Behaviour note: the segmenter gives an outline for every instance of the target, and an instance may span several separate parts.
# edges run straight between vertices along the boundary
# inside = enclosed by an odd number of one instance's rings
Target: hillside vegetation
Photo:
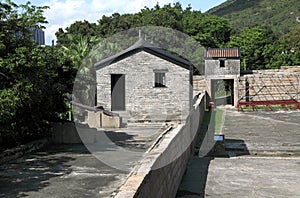
[[[232,28],[237,32],[239,32],[246,27],[253,27],[259,25],[266,25],[270,27],[278,35],[282,35],[287,33],[293,30],[298,26],[300,26],[300,22],[297,22],[297,18],[298,16],[300,21],[300,4],[299,0],[228,0],[222,4],[207,11],[207,13],[212,14],[223,17],[228,19],[230,23]]]

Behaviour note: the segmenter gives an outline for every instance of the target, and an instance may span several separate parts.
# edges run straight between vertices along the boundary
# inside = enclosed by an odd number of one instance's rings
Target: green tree
[[[77,21],[65,29],[65,31],[61,28],[59,28],[57,32],[55,34],[57,38],[57,44],[67,46],[68,46],[73,43],[72,42],[73,35],[84,37],[88,39],[92,37],[99,36],[99,27],[95,24],[97,23],[89,23],[89,22],[85,20],[83,21]]]
[[[63,51],[65,57],[71,60],[73,65],[75,69],[78,69],[82,63],[82,61],[86,59],[93,47],[97,45],[100,41],[101,40],[99,37],[93,36],[89,37],[77,35],[78,34],[74,35],[70,34],[68,35],[68,39],[70,42],[71,43],[67,46],[62,45],[62,53]]]
[[[242,57],[242,68],[245,69],[264,69],[268,63],[267,61],[269,60],[268,54],[265,53],[265,50],[270,47],[270,44],[272,44],[276,41],[276,37],[274,35],[271,30],[264,26],[256,26],[258,27],[249,28],[245,28],[239,35],[233,36],[230,37],[230,41],[227,45],[227,47],[238,47],[241,49]]]
[[[63,118],[63,115],[66,111],[65,98],[66,100],[66,93],[71,93],[72,88],[70,80],[74,74],[70,65],[63,56],[62,52],[56,47],[45,47],[37,46],[31,38],[31,29],[43,28],[42,24],[47,23],[43,15],[43,11],[48,7],[38,7],[31,5],[29,1],[25,4],[18,5],[10,1],[4,3],[0,2],[0,24],[0,34],[1,38],[0,43],[1,50],[0,63],[0,126],[0,139],[2,139],[1,147],[12,146],[22,143],[47,135],[49,123],[58,119]]]
[[[300,65],[300,28],[298,28],[291,32],[282,36],[278,40],[273,43],[268,45],[265,49],[264,53],[265,57],[268,57],[266,68],[279,68],[282,66],[291,66]]]
[[[161,7],[157,4],[154,8],[150,8],[152,9],[146,7],[139,12],[138,14],[142,23],[140,24],[143,26],[161,26],[170,28],[182,31],[182,25],[181,23],[183,10],[181,4],[177,2],[173,4],[173,6],[170,4],[165,5]]]
[[[191,11],[191,7],[189,7],[184,11],[183,16],[183,21],[182,19],[183,28],[184,32],[189,35],[192,36],[205,47],[215,48],[223,45],[229,41],[229,38],[231,29],[227,20],[226,19],[211,15],[205,14],[203,14],[199,11]]]
[[[90,51],[99,43],[101,39],[97,37],[93,36],[89,38],[88,37],[84,37],[77,35],[73,35],[69,34],[67,39],[71,42],[68,47],[62,46],[62,50],[64,57],[69,59],[77,73],[74,86],[75,91],[73,91],[73,100],[77,101],[77,102],[91,106],[95,106],[95,92],[96,88],[94,67],[93,66],[96,60],[95,59],[96,54]]]
[[[85,36],[87,30],[94,33],[97,28],[98,34],[92,34],[102,38],[106,38],[116,33],[136,27],[149,26],[160,26],[174,29],[185,33],[191,36],[198,41],[205,47],[220,47],[230,40],[229,39],[231,29],[227,20],[226,19],[211,15],[203,14],[199,11],[193,11],[190,6],[184,10],[179,2],[172,4],[168,4],[161,7],[158,4],[152,8],[146,7],[139,12],[134,14],[123,14],[115,13],[110,16],[102,16],[102,18],[98,20],[98,24],[90,26],[88,22],[76,22],[65,30],[59,29],[56,35],[58,39],[58,44],[63,44],[66,46],[72,42],[69,39],[68,35],[78,35]],[[163,35],[158,35],[159,36],[165,36]]]

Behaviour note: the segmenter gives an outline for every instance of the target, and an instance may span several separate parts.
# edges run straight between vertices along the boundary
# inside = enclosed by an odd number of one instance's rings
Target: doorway
[[[124,111],[125,109],[125,75],[123,74],[111,74],[111,110],[114,111]]]
[[[229,105],[227,104],[234,105],[234,79],[213,79],[215,80],[211,80],[211,96],[214,101],[216,106],[225,105]]]

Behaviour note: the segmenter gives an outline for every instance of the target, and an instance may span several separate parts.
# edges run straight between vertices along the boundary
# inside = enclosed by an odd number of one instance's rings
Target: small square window
[[[220,62],[220,67],[225,67],[225,60],[221,60],[223,59],[219,60]]]
[[[164,72],[155,72],[155,87],[166,87],[165,74]]]

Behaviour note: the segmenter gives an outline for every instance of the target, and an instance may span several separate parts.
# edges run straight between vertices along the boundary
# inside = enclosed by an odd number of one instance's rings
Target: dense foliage
[[[149,26],[161,26],[181,31],[191,36],[201,43],[204,47],[219,47],[229,41],[229,38],[231,29],[227,20],[216,16],[203,14],[199,11],[195,11],[190,7],[183,9],[180,3],[175,3],[173,6],[169,4],[162,7],[158,5],[151,9],[146,7],[139,12],[134,14],[123,14],[115,13],[108,17],[104,16],[100,19],[99,19],[97,24],[87,22],[87,21],[74,23],[64,30],[60,28],[56,33],[57,39],[58,37],[57,43],[66,46],[70,44],[70,39],[68,39],[68,35],[77,35],[86,36],[89,38],[92,36],[98,36],[104,38],[108,37],[118,32],[136,27]]]
[[[64,30],[60,29],[56,34],[58,39],[58,44],[67,46],[72,42],[67,35],[80,35],[89,38],[96,36],[103,38],[108,37],[118,32],[132,28],[151,25],[168,27],[183,32],[192,37],[202,45],[207,48],[230,47],[240,47],[242,54],[242,69],[255,69],[278,68],[283,65],[299,65],[300,60],[298,47],[299,43],[299,27],[295,26],[296,21],[295,17],[298,11],[293,8],[288,18],[280,18],[288,21],[281,21],[275,17],[280,16],[287,12],[287,7],[291,7],[294,1],[283,1],[278,4],[270,4],[270,1],[248,1],[230,0],[208,12],[226,17],[227,19],[213,15],[194,10],[190,7],[183,9],[178,2],[173,5],[169,4],[162,7],[158,5],[151,9],[146,7],[139,12],[134,14],[125,14],[121,15],[116,13],[109,17],[105,16],[98,20],[97,24],[86,22],[76,22]],[[273,16],[276,23],[267,21],[271,18],[265,15],[266,13]],[[280,24],[288,24],[281,28]],[[279,13],[278,9],[285,7]],[[253,14],[254,11],[260,14]],[[155,37],[149,39],[155,40]]]
[[[227,0],[222,4],[209,10],[207,13],[216,15],[228,19],[234,31],[238,32],[242,31],[246,27],[254,27],[260,25],[266,25],[270,27],[274,31],[277,36],[285,34],[290,32],[294,30],[296,26],[300,25],[297,21],[297,17],[300,17],[300,13],[299,0]]]
[[[299,35],[300,15],[299,0],[285,0],[287,1],[277,0],[272,1],[268,0],[253,0],[249,1],[241,0],[228,0],[222,4],[208,11],[207,13],[216,15],[228,19],[232,29],[231,36],[232,34],[231,40],[227,46],[232,47],[230,46],[240,47],[242,52],[242,60],[243,58],[242,68],[253,69],[276,68],[285,65],[299,65],[300,60],[299,53]]]
[[[0,64],[0,135],[1,147],[13,146],[22,143],[47,135],[49,122],[64,118],[67,108],[65,104],[66,96],[72,88],[72,77],[75,73],[72,64],[66,62],[60,49],[56,47],[44,47],[38,46],[31,40],[31,28],[43,28],[42,24],[46,23],[42,11],[48,7],[37,7],[30,4],[29,2],[23,5],[17,5],[7,0],[7,3],[0,3],[1,17],[0,21],[1,25],[0,33],[1,37],[0,44],[1,49]]]
[[[279,37],[275,36],[271,29],[265,26],[257,26],[252,28],[245,28],[240,34],[231,36],[230,41],[226,45],[226,47],[238,47],[241,49],[242,57],[242,69],[248,69],[252,70],[257,69],[279,68],[282,66],[292,66],[300,64],[300,57],[299,55],[300,51],[299,47],[300,43],[299,34],[300,28],[297,29],[289,33]]]

